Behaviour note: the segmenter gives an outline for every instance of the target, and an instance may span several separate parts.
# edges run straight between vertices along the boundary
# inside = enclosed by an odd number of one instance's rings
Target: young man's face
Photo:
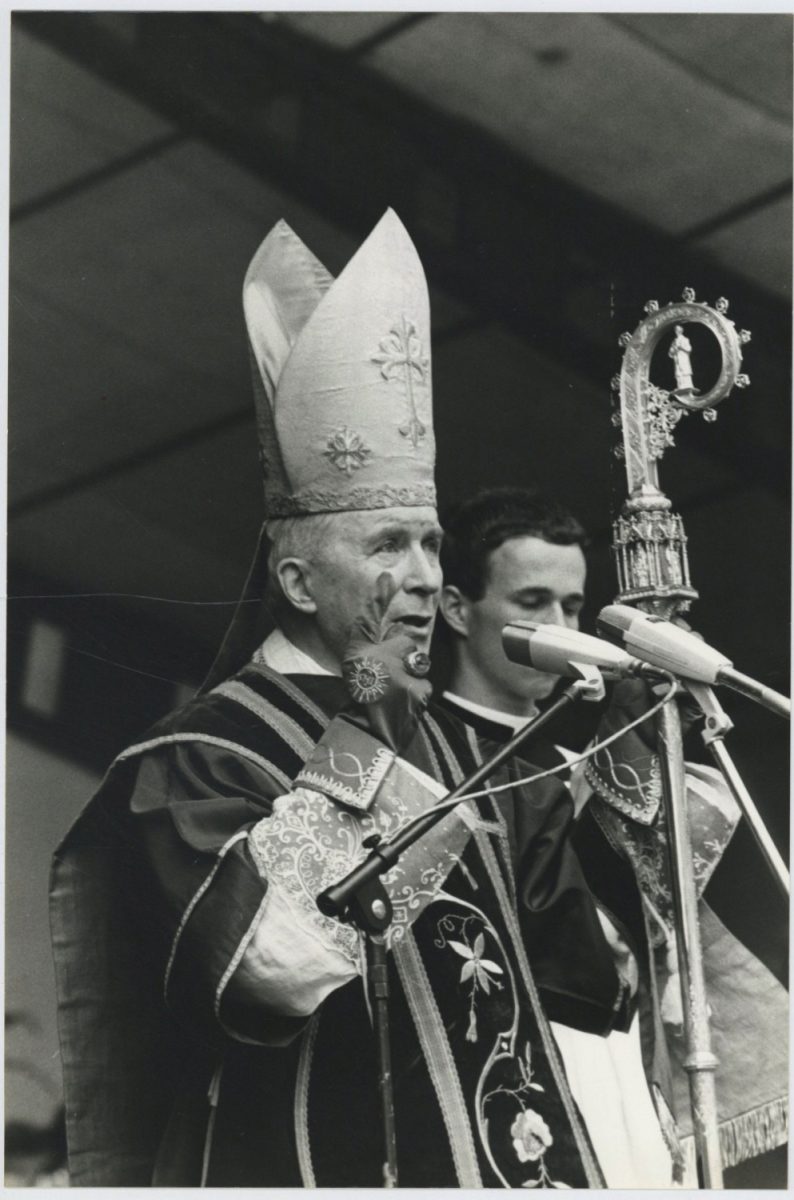
[[[351,622],[366,611],[366,606],[373,596],[379,576],[387,571],[396,589],[386,612],[386,620],[398,623],[422,651],[428,651],[441,588],[439,553],[442,534],[435,510],[428,507],[396,508],[346,514],[311,570],[311,589],[317,606],[316,620],[322,641],[339,663],[346,647]]]
[[[511,663],[504,654],[501,638],[503,626],[515,620],[528,620],[578,629],[580,612],[584,601],[586,566],[582,549],[577,545],[556,545],[533,536],[518,536],[505,541],[489,556],[484,596],[473,602],[453,589],[443,589],[442,610],[450,625],[460,636],[455,639],[456,664],[453,673],[452,690],[477,703],[518,715],[528,713],[536,701],[550,695],[557,677]]]

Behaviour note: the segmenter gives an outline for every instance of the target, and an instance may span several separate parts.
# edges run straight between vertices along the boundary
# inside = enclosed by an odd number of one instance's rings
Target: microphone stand
[[[705,716],[705,723],[700,735],[706,745],[747,822],[767,865],[786,899],[790,896],[790,874],[724,744],[724,737],[733,727],[733,723],[720,704],[712,688],[705,684],[682,679],[683,684],[693,697]]]
[[[469,793],[478,791],[482,783],[496,770],[515,755],[530,738],[579,698],[598,702],[604,695],[603,678],[595,667],[571,663],[581,676],[570,684],[550,707],[520,728],[512,738],[452,791],[440,804],[430,808],[417,820],[385,842],[375,833],[363,843],[372,850],[367,859],[342,879],[318,895],[317,907],[326,915],[355,924],[365,935],[367,951],[367,978],[372,1004],[378,1063],[378,1080],[382,1117],[384,1162],[383,1171],[383,1188],[397,1188],[398,1181],[395,1116],[389,1032],[387,945],[386,932],[392,920],[392,904],[381,879],[399,859],[404,852],[451,811],[449,800],[464,800]]]

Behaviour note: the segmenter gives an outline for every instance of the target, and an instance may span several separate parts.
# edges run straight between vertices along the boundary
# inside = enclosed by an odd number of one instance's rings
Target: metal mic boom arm
[[[790,720],[791,714],[791,702],[789,698],[729,666],[722,669],[718,675],[717,682],[726,686],[752,700],[778,715]]]
[[[733,723],[724,711],[711,688],[705,684],[685,680],[681,683],[692,696],[704,714],[705,721],[701,736],[715,761],[751,830],[765,860],[784,895],[788,898],[790,894],[790,874],[742,780],[724,744],[724,737],[733,727]]]
[[[597,617],[598,631],[610,642],[615,643],[628,654],[669,671],[682,679],[711,685],[723,684],[786,718],[790,718],[791,703],[788,698],[735,669],[727,657],[707,644],[696,634],[670,622],[622,604],[605,605]]]
[[[602,699],[604,694],[603,682],[598,670],[582,665],[580,679],[571,683],[550,707],[527,723],[488,760],[445,797],[443,803],[430,808],[420,818],[385,842],[375,844],[369,857],[341,880],[317,895],[317,906],[325,915],[353,921],[367,932],[382,932],[390,921],[390,904],[387,894],[378,881],[399,859],[408,848],[450,811],[450,802],[458,798],[465,800],[467,794],[476,790],[496,770],[515,755],[527,740],[550,722],[565,708],[577,699]]]

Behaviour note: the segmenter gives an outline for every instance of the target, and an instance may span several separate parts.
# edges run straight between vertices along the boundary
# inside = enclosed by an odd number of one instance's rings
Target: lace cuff
[[[240,969],[248,989],[267,1007],[286,1016],[305,1017],[313,1013],[329,993],[348,982],[360,972],[358,957],[340,949],[321,927],[310,922],[278,882],[271,880],[266,897],[264,913],[244,954]]]
[[[353,928],[321,913],[316,904],[316,895],[342,878],[368,855],[363,841],[374,833],[388,839],[446,792],[435,781],[399,759],[394,759],[368,810],[343,805],[321,793],[302,786],[275,800],[272,815],[258,822],[249,833],[249,847],[260,874],[277,885],[314,933],[352,965],[359,963],[358,936]],[[473,815],[465,804],[443,817],[430,833],[414,844],[382,879],[395,909],[389,933],[390,942],[398,941],[428,903],[439,893],[450,871],[458,863],[471,833]]]

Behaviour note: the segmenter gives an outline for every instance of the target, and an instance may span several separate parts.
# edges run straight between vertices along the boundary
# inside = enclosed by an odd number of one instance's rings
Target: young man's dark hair
[[[471,600],[481,599],[485,591],[489,555],[507,540],[514,537],[532,536],[553,544],[586,546],[587,538],[584,529],[575,517],[560,504],[532,489],[517,487],[499,487],[480,491],[471,498],[451,510],[443,524],[446,533],[440,554],[445,583],[455,585]]]

